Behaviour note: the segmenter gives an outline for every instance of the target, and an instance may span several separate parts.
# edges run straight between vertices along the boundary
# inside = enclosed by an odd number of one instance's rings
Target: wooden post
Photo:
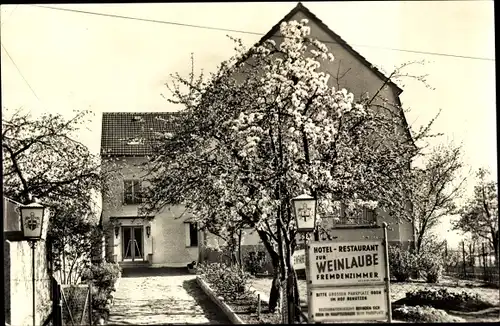
[[[261,311],[261,302],[260,293],[258,293],[257,296],[258,303],[257,304],[257,318],[260,319]]]
[[[482,250],[483,266],[483,280],[486,281],[488,280],[487,273],[486,263],[486,259],[484,243],[483,241],[482,246]]]
[[[308,235],[307,233],[303,233],[304,238],[305,260],[305,267],[306,283],[307,299],[306,299],[308,311],[308,319],[307,323],[313,323],[313,319],[312,310],[310,306],[311,304],[311,295],[310,286],[311,280],[310,282],[309,268],[310,264],[309,249]]]
[[[56,310],[55,308],[56,314],[56,321],[54,322],[54,326],[62,326],[63,322],[62,313],[62,304],[61,291],[61,287],[59,283],[56,283]]]
[[[288,304],[287,315],[288,323],[290,324],[294,324],[295,322],[295,304],[293,292],[294,292],[293,283],[293,275],[291,270],[288,271],[287,280],[287,306]]]
[[[448,259],[448,251],[447,240],[445,240],[445,273],[448,273],[448,268],[449,264],[447,263]]]
[[[463,271],[464,279],[468,278],[467,277],[466,269],[465,252],[465,243],[466,242],[462,241],[462,248],[463,260],[462,258],[463,262]]]
[[[92,283],[90,282],[89,281],[88,288],[89,294],[88,292],[89,297],[88,304],[89,304],[88,308],[89,314],[89,325],[92,326],[92,292]]]
[[[388,224],[385,222],[382,223],[383,229],[383,233],[384,237],[383,242],[384,247],[385,265],[385,275],[386,273],[384,280],[385,282],[387,306],[388,311],[387,314],[387,321],[388,323],[392,323],[392,311],[391,307],[390,284],[390,271],[389,264],[388,245],[388,241],[387,228]]]

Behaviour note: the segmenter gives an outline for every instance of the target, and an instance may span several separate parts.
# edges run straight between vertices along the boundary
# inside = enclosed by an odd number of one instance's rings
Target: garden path
[[[125,270],[117,288],[107,325],[161,325],[174,323],[179,324],[228,324],[229,322],[219,309],[204,293],[198,286],[194,276],[178,269],[157,268],[159,269],[145,269]]]

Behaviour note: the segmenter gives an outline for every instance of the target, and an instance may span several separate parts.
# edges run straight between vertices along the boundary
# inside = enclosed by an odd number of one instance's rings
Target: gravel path
[[[141,275],[124,275],[120,281],[115,296],[114,301],[107,324],[112,325],[161,325],[173,323],[178,324],[228,324],[229,322],[226,318],[197,285],[193,274],[183,275],[177,272],[171,273],[166,270],[160,270],[156,272],[147,271]]]

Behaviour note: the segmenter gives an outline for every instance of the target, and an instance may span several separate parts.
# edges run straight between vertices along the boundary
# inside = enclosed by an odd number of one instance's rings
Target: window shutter
[[[128,204],[132,203],[133,197],[133,183],[129,180],[125,180],[124,183],[124,201],[127,205]]]
[[[190,223],[184,223],[185,233],[185,246],[188,247],[189,247],[191,242],[190,237]]]
[[[340,220],[340,224],[346,224],[346,212],[345,214],[346,207],[344,203],[342,202],[340,205],[340,217],[339,215]]]
[[[194,247],[198,246],[198,232],[196,223],[189,223],[190,229],[190,246]]]
[[[141,203],[142,201],[142,186],[140,181],[139,180],[135,180],[134,183],[134,198],[136,203]]]
[[[371,209],[365,208],[364,210],[364,214],[365,216],[364,220],[369,223],[375,222],[375,211]]]

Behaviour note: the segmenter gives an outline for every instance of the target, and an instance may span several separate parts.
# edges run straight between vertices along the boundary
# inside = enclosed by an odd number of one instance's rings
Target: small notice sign
[[[379,286],[355,287],[336,287],[311,289],[311,299],[310,314],[313,319],[312,322],[333,321],[375,320],[387,320],[387,303],[384,284]]]
[[[385,275],[385,262],[384,249],[382,240],[369,240],[371,241],[329,242],[315,242],[311,244],[309,248],[310,270],[309,278],[312,286],[321,285],[326,285],[339,286],[351,284],[370,283],[383,283]]]
[[[301,270],[305,269],[305,250],[303,249],[298,249],[300,250],[296,250],[293,255],[293,266],[295,270]]]

